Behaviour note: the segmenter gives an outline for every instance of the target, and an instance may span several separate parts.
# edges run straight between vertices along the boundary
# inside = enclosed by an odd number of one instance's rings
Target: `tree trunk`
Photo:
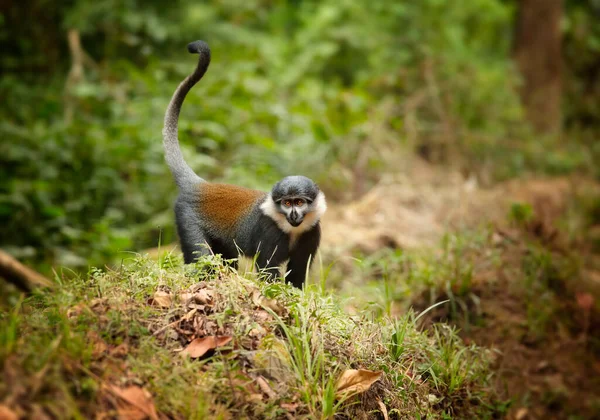
[[[523,85],[520,93],[529,120],[538,133],[558,133],[562,127],[561,96],[562,85],[561,80],[561,65],[562,61],[561,46],[562,35],[560,26],[563,10],[563,0],[519,0],[514,47],[514,57],[523,79]]]

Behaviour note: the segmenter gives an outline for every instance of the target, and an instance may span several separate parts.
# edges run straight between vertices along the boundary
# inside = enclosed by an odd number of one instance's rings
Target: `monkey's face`
[[[309,205],[307,199],[302,197],[286,197],[279,202],[280,212],[286,216],[288,223],[294,227],[299,226],[303,222],[305,215],[308,211]]]
[[[319,189],[315,183],[308,178],[301,176],[290,176],[283,179],[275,185],[271,193],[271,196],[275,204],[275,208],[278,213],[284,216],[288,223],[293,227],[297,227],[301,225],[307,216],[315,211],[315,202],[321,194]]]

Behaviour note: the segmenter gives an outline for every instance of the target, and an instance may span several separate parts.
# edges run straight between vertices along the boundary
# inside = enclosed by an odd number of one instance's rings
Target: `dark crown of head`
[[[302,176],[288,176],[277,183],[273,188],[271,194],[274,200],[277,200],[283,197],[294,196],[301,197],[305,197],[314,201],[319,192],[318,186],[309,178]]]

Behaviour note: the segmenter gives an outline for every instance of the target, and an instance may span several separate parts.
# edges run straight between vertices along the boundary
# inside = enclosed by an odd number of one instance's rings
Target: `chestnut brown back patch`
[[[240,219],[250,211],[255,202],[267,194],[263,192],[227,184],[203,183],[200,186],[199,206],[202,215],[211,223],[227,231],[231,231]]]

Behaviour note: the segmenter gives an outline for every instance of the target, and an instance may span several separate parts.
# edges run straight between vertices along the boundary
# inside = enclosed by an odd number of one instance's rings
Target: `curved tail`
[[[197,66],[193,73],[186,77],[180,84],[174,93],[166,111],[164,122],[163,135],[163,142],[166,161],[174,177],[177,186],[181,189],[195,185],[203,180],[190,168],[183,158],[179,144],[178,137],[178,120],[181,108],[187,94],[191,89],[203,76],[207,70],[211,59],[211,53],[208,44],[199,40],[188,44],[187,48],[190,53],[195,53],[199,54],[199,58]]]

